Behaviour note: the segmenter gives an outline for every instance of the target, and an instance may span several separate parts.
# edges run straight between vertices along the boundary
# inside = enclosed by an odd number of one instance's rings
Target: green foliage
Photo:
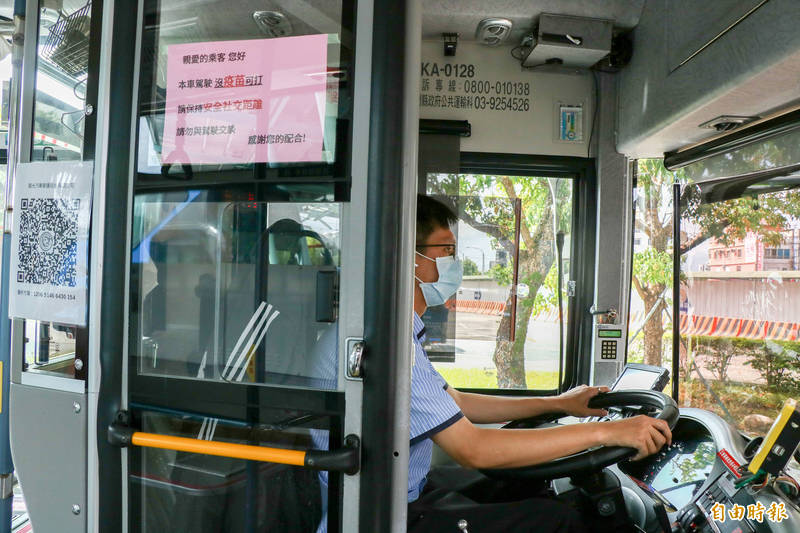
[[[691,456],[684,460],[677,462],[677,466],[680,473],[680,482],[684,483],[698,480],[698,474],[707,470],[713,465],[716,457],[716,450],[714,444],[710,442],[699,442]]]
[[[465,257],[463,261],[463,274],[466,276],[471,276],[478,275],[481,273],[477,265],[474,261],[469,258]]]
[[[666,287],[671,286],[672,282],[672,258],[671,254],[665,251],[652,248],[648,248],[643,251],[634,253],[633,266],[633,275],[641,282],[649,284],[657,284]]]
[[[734,356],[742,352],[734,348],[734,341],[739,339],[725,337],[721,338],[703,337],[703,341],[699,341],[695,351],[701,351],[708,359],[706,365],[714,374],[715,378],[719,381],[727,381],[727,372],[730,364]],[[749,346],[744,349],[750,351],[751,347]]]
[[[796,190],[774,192],[756,197],[745,197],[710,203],[705,201],[699,188],[693,185],[684,189],[681,208],[681,219],[690,222],[695,231],[681,241],[681,253],[713,237],[725,245],[731,245],[738,239],[743,239],[748,232],[757,233],[765,244],[772,246],[780,244],[782,239],[781,233],[791,220],[800,217],[800,191]],[[686,175],[680,170],[673,172],[666,170],[659,159],[639,159],[637,180],[639,195],[637,206],[637,229],[648,236],[651,248],[658,252],[670,252],[671,245],[672,207],[672,185],[677,182],[687,183]],[[634,274],[641,284],[658,284],[669,283],[669,278],[663,277],[662,262],[658,255],[642,256],[635,259],[656,263],[638,269],[634,262]]]
[[[762,385],[744,384],[728,382],[724,383],[711,381],[706,383],[722,401],[733,418],[739,425],[739,429],[745,429],[740,425],[744,417],[750,414],[759,414],[774,418],[786,398],[796,396],[796,389],[782,389],[766,390]],[[679,406],[689,406],[709,410],[723,417],[727,416],[715,399],[709,392],[701,381],[695,378],[681,380]]]
[[[554,309],[557,309],[558,303],[557,295],[558,291],[557,284],[558,279],[557,266],[558,265],[554,264],[545,278],[534,298],[533,305],[532,314],[536,315],[541,312]],[[564,297],[564,305],[566,305],[566,300]]]
[[[757,234],[762,242],[769,246],[779,245],[783,238],[782,232],[792,220],[800,219],[800,191],[796,190],[770,192],[756,197],[744,197],[709,203],[698,186],[688,185],[683,189],[681,204],[682,238],[678,248],[681,254],[713,238],[727,246],[745,238],[749,232]],[[667,170],[660,159],[642,159],[638,161],[636,220],[636,230],[646,235],[650,244],[649,249],[635,253],[633,267],[634,285],[641,299],[649,306],[654,305],[659,295],[672,285],[673,183],[689,184],[684,170],[673,172]],[[713,370],[719,379],[725,379],[728,364],[726,352],[710,348]],[[645,360],[660,361],[661,340],[646,336],[660,335],[660,331],[646,329],[644,346],[655,353],[646,354]],[[774,378],[776,370],[763,369]]]
[[[429,175],[429,193],[458,196],[460,216],[475,228],[488,234],[511,255],[514,249],[514,200],[520,199],[522,208],[522,220],[523,230],[534,232],[544,216],[553,217],[551,208],[554,195],[558,206],[556,220],[557,230],[570,232],[572,205],[572,180],[564,179],[473,174],[465,175],[451,174]],[[523,239],[520,249],[525,250],[527,246]]]
[[[699,243],[712,237],[726,246],[733,245],[737,239],[744,239],[748,232],[758,234],[763,242],[769,246],[778,246],[782,241],[782,232],[787,228],[790,221],[800,216],[800,191],[795,190],[775,192],[754,197],[747,196],[713,203],[703,203],[699,188],[691,187],[685,190],[681,216],[701,229],[700,234],[688,236],[687,242],[682,243],[681,248],[685,251],[688,245]]]
[[[499,285],[504,286],[509,286],[513,279],[513,272],[511,266],[507,265],[503,266],[496,264],[487,272]]]
[[[800,386],[800,341],[782,341],[751,339],[731,337],[720,337],[692,336],[683,338],[691,341],[694,352],[704,354],[710,357],[709,365],[718,380],[723,381],[727,380],[727,368],[732,357],[743,355],[747,357],[747,364],[758,371],[770,389],[786,389]]]
[[[767,386],[772,389],[793,388],[800,386],[800,359],[797,354],[800,349],[800,343],[794,342],[787,342],[765,341],[760,354],[749,357],[748,364],[757,370],[767,382]]]

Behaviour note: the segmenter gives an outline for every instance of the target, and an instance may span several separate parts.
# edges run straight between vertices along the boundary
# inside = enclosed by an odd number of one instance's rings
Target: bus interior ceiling
[[[552,1],[455,1],[423,0],[422,27],[424,40],[441,42],[443,33],[457,33],[459,42],[480,43],[477,30],[480,20],[498,16],[511,21],[512,26],[505,39],[493,52],[499,57],[524,44],[535,31],[541,13],[612,21],[614,35],[627,34],[632,49],[629,63],[617,71],[616,151],[632,158],[659,157],[665,153],[708,138],[731,125],[718,117],[741,117],[744,122],[765,117],[795,104],[798,99],[796,73],[800,63],[800,38],[792,29],[800,6],[790,0],[724,0],[700,3],[689,0],[664,1],[622,0],[599,2],[576,0]]]

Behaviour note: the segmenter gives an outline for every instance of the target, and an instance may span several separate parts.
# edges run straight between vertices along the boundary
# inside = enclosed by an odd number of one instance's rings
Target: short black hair
[[[457,222],[458,218],[452,209],[440,201],[424,195],[418,194],[417,199],[416,230],[416,245],[419,246],[423,245],[427,239],[436,229],[443,228],[448,229]]]

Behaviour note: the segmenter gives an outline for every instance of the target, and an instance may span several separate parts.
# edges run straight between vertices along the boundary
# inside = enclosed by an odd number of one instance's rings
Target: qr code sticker
[[[30,199],[22,198],[19,207],[19,242],[17,282],[36,284],[47,284],[64,287],[76,287],[77,234],[80,199]]]

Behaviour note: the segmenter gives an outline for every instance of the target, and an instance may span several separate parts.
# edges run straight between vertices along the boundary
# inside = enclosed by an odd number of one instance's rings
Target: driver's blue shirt
[[[408,478],[408,502],[416,501],[426,484],[431,462],[433,444],[431,437],[455,423],[464,416],[455,402],[446,390],[448,386],[445,380],[433,367],[422,345],[425,340],[425,325],[415,311],[413,318],[413,342],[414,354],[411,378],[409,471]],[[320,339],[320,347],[324,346],[327,353],[316,359],[319,362],[329,361],[333,371],[321,369],[317,373],[322,376],[327,375],[335,381],[337,354],[337,344],[335,335],[331,334],[332,339]],[[323,517],[316,533],[325,533],[327,529],[327,505],[328,477],[327,472],[319,472],[323,502]],[[314,443],[318,449],[328,449],[328,431],[313,431]]]

